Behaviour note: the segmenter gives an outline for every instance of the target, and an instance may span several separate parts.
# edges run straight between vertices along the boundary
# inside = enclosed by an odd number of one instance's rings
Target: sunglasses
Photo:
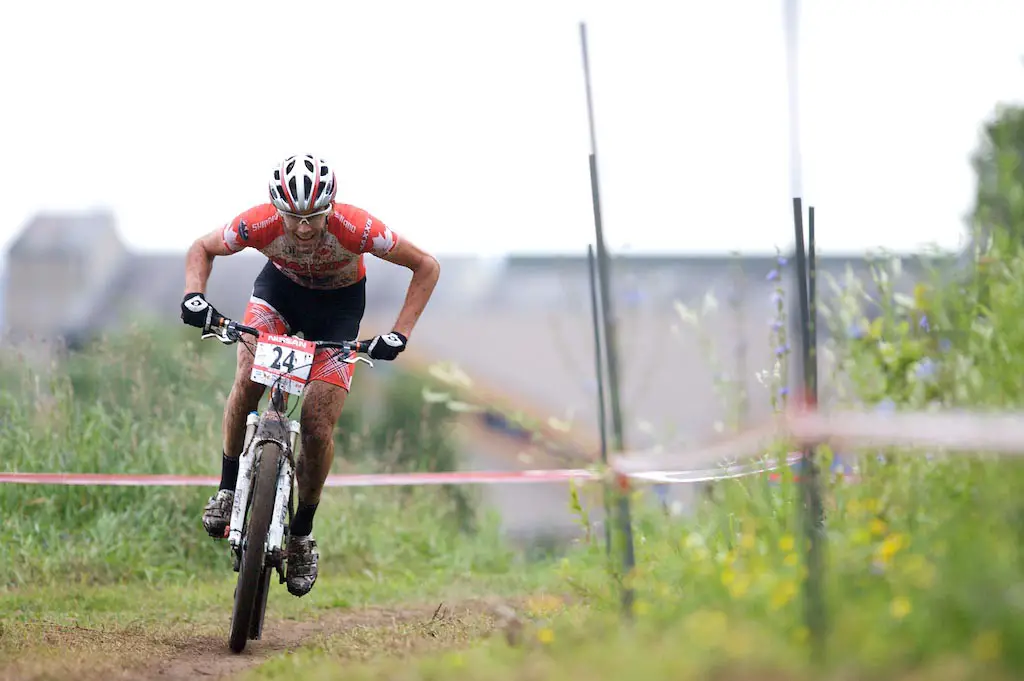
[[[279,209],[277,210],[283,215],[296,220],[301,224],[310,224],[310,219],[331,213],[333,209],[333,206],[329,206],[321,210],[313,213],[302,215]]]

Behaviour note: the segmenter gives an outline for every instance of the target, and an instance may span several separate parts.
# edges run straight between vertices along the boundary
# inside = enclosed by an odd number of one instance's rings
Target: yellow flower
[[[780,538],[779,543],[779,548],[784,552],[788,552],[792,551],[795,545],[794,539],[792,535],[787,534]]]
[[[546,645],[552,643],[554,640],[554,632],[549,628],[543,628],[538,631],[537,636],[538,639],[541,643]]]
[[[637,615],[644,615],[650,611],[650,607],[646,600],[638,599],[634,605],[634,609]]]
[[[795,598],[797,591],[795,582],[788,580],[784,580],[777,585],[773,592],[771,599],[771,609],[777,610],[783,607]]]
[[[987,631],[980,634],[972,641],[971,648],[972,655],[977,659],[983,661],[990,661],[998,658],[1001,652],[1001,638],[999,633],[994,631]]]
[[[784,565],[790,567],[795,567],[798,563],[798,557],[796,553],[788,553],[784,559]]]
[[[730,594],[733,598],[740,598],[747,593],[752,579],[746,574],[740,574],[732,584],[728,586]]]
[[[897,619],[902,619],[908,615],[911,611],[911,605],[908,599],[902,596],[894,599],[890,606],[890,614]]]
[[[743,549],[748,550],[754,548],[755,544],[755,536],[751,533],[745,533],[741,538],[740,545]]]
[[[730,568],[726,568],[728,569],[723,570],[721,577],[721,582],[723,585],[728,587],[730,585],[735,581],[735,572]]]
[[[879,518],[873,518],[870,524],[870,530],[873,536],[881,536],[885,534],[887,530],[887,526],[885,522]]]
[[[846,509],[847,513],[855,515],[859,514],[861,512],[862,506],[858,499],[851,499],[846,505]]]
[[[879,546],[876,552],[876,558],[883,563],[889,563],[893,557],[900,549],[908,544],[905,536],[899,533],[895,533],[888,536]]]

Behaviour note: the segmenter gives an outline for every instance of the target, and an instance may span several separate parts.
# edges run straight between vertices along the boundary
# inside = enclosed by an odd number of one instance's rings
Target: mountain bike
[[[269,407],[262,412],[254,411],[247,416],[245,436],[229,525],[225,533],[233,556],[234,571],[238,573],[229,640],[230,649],[237,654],[244,649],[248,641],[261,639],[272,572],[277,571],[280,583],[284,583],[288,530],[294,511],[294,474],[300,424],[286,413],[288,394],[301,395],[311,371],[315,351],[320,348],[332,348],[346,354],[345,363],[362,361],[373,367],[373,361],[355,354],[368,352],[370,341],[312,341],[295,336],[267,333],[213,313],[203,328],[201,339],[215,338],[226,345],[242,341],[243,333],[255,337],[254,361],[250,375],[251,380],[270,387]]]

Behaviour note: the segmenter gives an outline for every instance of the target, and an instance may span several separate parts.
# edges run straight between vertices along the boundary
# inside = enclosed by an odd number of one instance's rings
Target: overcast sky
[[[588,24],[604,217],[610,248],[649,252],[768,251],[791,244],[791,196],[783,1],[775,0],[665,1],[370,2],[356,1],[115,3],[18,2],[6,7],[0,33],[5,116],[0,136],[3,213],[0,242],[5,244],[37,210],[108,207],[116,211],[123,236],[137,250],[183,249],[196,237],[266,198],[267,172],[283,155],[310,150],[334,162],[340,179],[339,199],[366,208],[401,233],[436,253],[583,252],[594,234],[587,160],[589,148],[578,21]],[[1024,0],[804,0],[800,12],[802,191],[819,213],[819,243],[824,251],[907,250],[927,241],[954,248],[960,238],[974,187],[968,157],[977,144],[979,126],[998,101],[1019,101],[1024,93]]]

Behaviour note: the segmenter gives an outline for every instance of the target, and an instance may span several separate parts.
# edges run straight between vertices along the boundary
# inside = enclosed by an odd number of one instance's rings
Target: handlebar
[[[243,333],[258,338],[260,333],[259,329],[245,325],[214,312],[211,317],[208,326],[204,328],[202,338],[215,337],[227,344],[239,341]],[[368,353],[371,340],[333,341],[326,340],[322,341],[314,341],[315,347],[338,349],[351,353]]]

